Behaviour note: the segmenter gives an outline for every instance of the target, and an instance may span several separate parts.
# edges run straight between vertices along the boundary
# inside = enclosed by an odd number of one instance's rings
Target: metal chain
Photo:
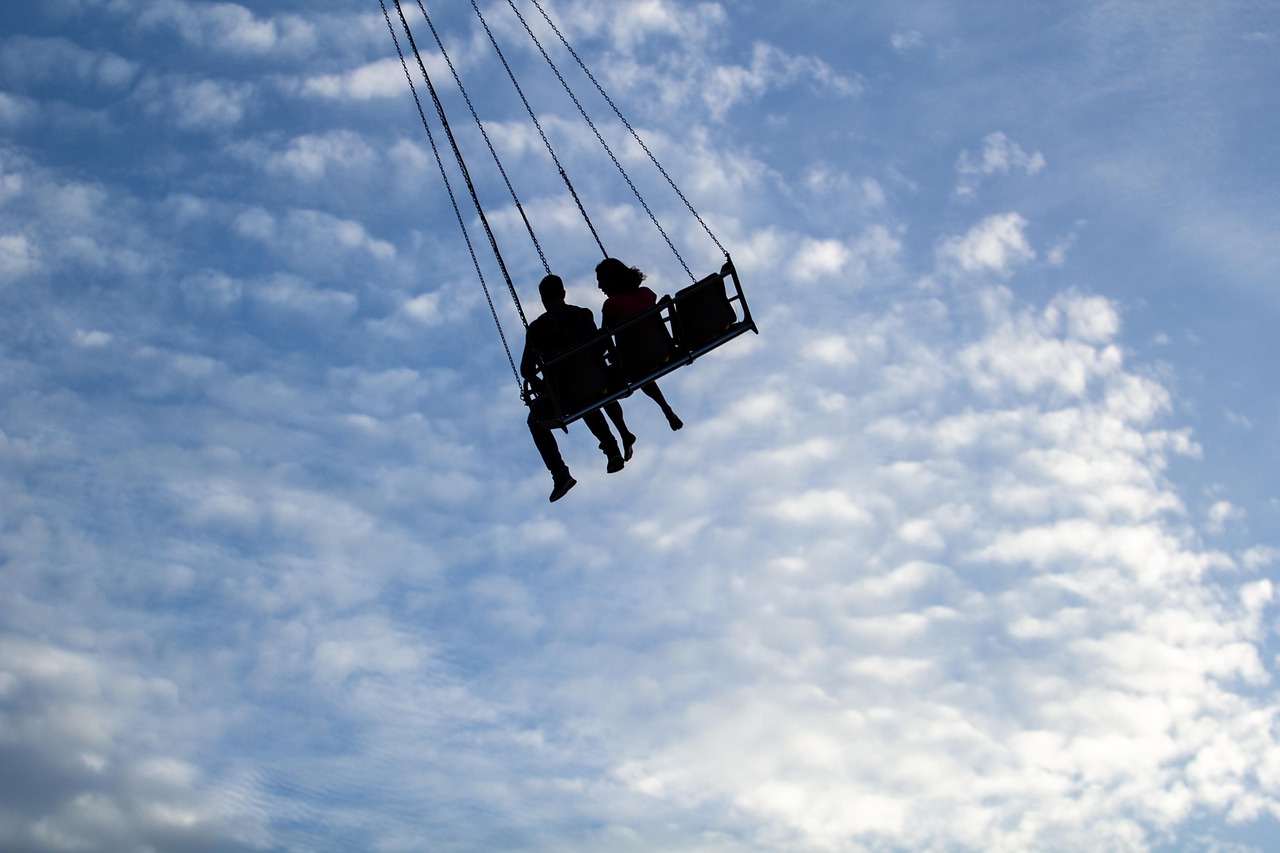
[[[439,49],[489,151],[523,222],[546,273],[552,273],[546,257],[526,213],[488,134],[440,36],[421,0],[416,1]]]
[[[440,120],[468,189],[479,218],[489,240],[493,253],[506,282],[509,292],[523,325],[527,328],[528,324],[517,293],[494,234],[486,216],[461,152],[448,121],[442,104],[419,52],[404,14],[399,0],[394,0],[405,33],[432,98]]]
[[[476,1],[470,1],[493,47],[535,127],[578,208],[581,215],[603,255],[608,256],[602,241],[589,216],[582,201],[564,169],[535,112],[529,103],[516,77]]]
[[[515,5],[514,0],[506,0],[570,97],[577,108],[651,220],[690,279],[696,281],[696,278],[653,212],[590,117],[537,37],[523,16]]]
[[[383,12],[423,126],[431,145],[440,172],[482,288],[518,387],[524,389],[511,350],[504,332],[472,242],[437,145],[411,75],[395,29],[392,23],[384,0],[379,0]],[[406,34],[409,33],[406,23]]]
[[[627,119],[544,9],[538,0],[530,0],[592,83],[655,166],[721,252],[728,256],[728,252],[673,180]]]

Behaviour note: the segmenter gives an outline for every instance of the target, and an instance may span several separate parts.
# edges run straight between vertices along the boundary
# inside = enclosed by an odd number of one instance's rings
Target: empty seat
[[[724,277],[717,272],[679,291],[675,296],[675,324],[681,345],[688,351],[694,351],[714,340],[730,328],[737,318],[726,292]]]

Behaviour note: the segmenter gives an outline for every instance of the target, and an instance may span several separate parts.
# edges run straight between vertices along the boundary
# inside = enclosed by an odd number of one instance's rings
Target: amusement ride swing
[[[631,393],[749,331],[758,333],[731,257],[576,52],[538,0],[530,2],[725,258],[720,271],[697,279],[514,1],[506,1],[692,282],[672,296],[663,296],[655,306],[540,364],[540,381],[522,382],[433,131],[400,40],[402,32],[433,102],[439,125],[449,143],[520,320],[527,330],[529,324],[507,267],[438,94],[425,65],[400,0],[392,0],[401,27],[397,31],[385,0],[379,0],[426,134],[523,400],[531,406],[546,394],[552,405],[539,408],[553,412],[546,425],[563,428],[590,412]],[[547,273],[552,273],[541,244],[467,91],[422,0],[415,0],[424,22],[463,97]],[[603,256],[609,257],[604,245],[476,0],[471,5]],[[605,371],[598,354],[603,350],[613,370]]]

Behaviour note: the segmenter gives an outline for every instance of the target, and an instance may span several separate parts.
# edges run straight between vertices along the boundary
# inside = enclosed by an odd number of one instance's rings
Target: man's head
[[[539,293],[545,309],[550,309],[564,304],[566,296],[565,288],[562,280],[558,275],[550,274],[543,278],[539,284]]]

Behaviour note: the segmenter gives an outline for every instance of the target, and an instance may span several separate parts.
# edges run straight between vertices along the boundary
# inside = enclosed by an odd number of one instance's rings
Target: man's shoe
[[[630,461],[632,458],[634,445],[636,441],[636,436],[632,434],[629,434],[623,437],[622,442],[624,461]]]
[[[607,473],[615,473],[624,469],[625,463],[624,458],[620,455],[610,456],[608,461],[607,468]]]
[[[570,476],[562,480],[555,483],[553,490],[549,498],[550,502],[555,502],[565,495],[568,491],[576,485],[576,480]]]

